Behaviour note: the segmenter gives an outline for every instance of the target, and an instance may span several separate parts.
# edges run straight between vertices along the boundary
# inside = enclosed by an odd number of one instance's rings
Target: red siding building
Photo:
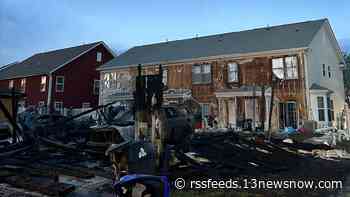
[[[103,42],[97,42],[88,44],[36,54],[28,58],[21,62],[6,66],[0,69],[0,89],[13,88],[22,90],[26,95],[26,99],[20,104],[24,107],[32,106],[37,107],[64,112],[65,109],[76,109],[94,107],[98,105],[99,84],[99,74],[96,70],[96,68],[110,60],[115,56],[112,50]]]

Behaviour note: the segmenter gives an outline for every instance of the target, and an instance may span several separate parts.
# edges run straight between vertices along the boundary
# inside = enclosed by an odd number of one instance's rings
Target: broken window
[[[20,90],[23,92],[25,92],[26,86],[26,79],[21,79],[20,86]]]
[[[318,96],[317,98],[318,114],[318,120],[321,121],[325,121],[325,109],[324,100],[323,96]]]
[[[284,58],[278,58],[276,59],[272,59],[272,67],[273,75],[274,73],[276,77],[280,79],[283,79],[284,77],[283,59]]]
[[[14,82],[15,81],[11,80],[9,82],[9,89],[12,89],[14,86]]]
[[[56,92],[64,92],[64,76],[56,76]]]
[[[192,83],[195,84],[206,84],[211,83],[211,65],[209,64],[196,64],[192,66]]]
[[[97,52],[96,56],[96,60],[97,62],[101,62],[102,60],[102,53],[101,52]]]
[[[45,92],[46,90],[46,76],[42,76],[41,79],[40,90],[41,92]]]
[[[298,79],[298,61],[296,56],[287,56],[289,57],[280,58],[276,58],[272,59],[272,69],[273,73],[277,78],[282,79]]]
[[[229,63],[228,66],[228,82],[238,82],[238,67],[237,63]]]
[[[93,93],[94,95],[98,95],[99,94],[100,86],[100,80],[94,80],[93,87]]]
[[[297,67],[298,67],[297,58],[296,56],[289,56],[291,57],[286,57],[285,59],[286,75],[286,79],[296,79],[298,78],[298,74]]]

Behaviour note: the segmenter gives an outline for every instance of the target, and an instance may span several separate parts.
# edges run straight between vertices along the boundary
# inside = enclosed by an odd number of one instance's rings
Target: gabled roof
[[[326,19],[290,24],[249,30],[208,36],[181,40],[159,43],[134,47],[100,67],[99,70],[128,66],[132,66],[140,64],[153,64],[170,62],[174,62],[182,60],[189,60],[199,58],[238,54],[254,53],[277,50],[290,49],[295,49],[308,47],[315,35],[323,25],[327,19]]]
[[[103,42],[93,42],[95,43],[86,44],[78,46],[67,48],[46,52],[35,54],[21,62],[10,65],[0,70],[0,80],[6,79],[19,78],[38,75],[48,74],[66,64],[70,62],[81,55],[92,49],[100,44],[103,44]]]

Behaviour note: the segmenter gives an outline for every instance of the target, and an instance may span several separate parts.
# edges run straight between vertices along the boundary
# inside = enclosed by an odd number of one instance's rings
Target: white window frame
[[[91,108],[91,106],[90,102],[83,102],[82,105],[83,110],[84,109]]]
[[[26,80],[24,77],[22,80],[21,78],[20,84],[20,88],[22,92],[25,92],[26,88]]]
[[[102,52],[97,52],[96,55],[96,61],[98,62],[102,62]]]
[[[228,77],[227,75],[228,82],[232,83],[233,82],[238,82],[239,80],[239,71],[238,64],[236,62],[232,62],[227,65],[227,69],[228,73],[227,71]]]
[[[9,83],[9,89],[12,89],[14,86],[14,80],[10,80]]]
[[[297,55],[290,55],[292,56],[288,56],[275,58],[272,59],[272,71],[274,75],[280,79],[287,80],[291,80],[300,78],[299,77],[299,72],[298,68],[299,64]],[[292,73],[292,75],[290,75],[288,74]],[[290,60],[290,61],[287,60],[291,59]],[[289,71],[291,70],[292,72]]]
[[[41,76],[40,90],[41,92],[45,92],[46,91],[47,77],[45,76]]]
[[[93,94],[95,95],[99,95],[100,89],[100,80],[94,80],[93,83]]]
[[[316,98],[317,112],[317,116],[318,114],[317,119],[319,121],[326,121],[326,117],[327,113],[326,103],[327,101],[325,102],[324,96],[317,96]],[[322,98],[323,107],[321,106],[319,106],[319,98]],[[323,113],[323,119],[325,120],[320,120],[320,111],[324,112]]]
[[[111,88],[111,80],[112,76],[111,73],[105,73],[103,77],[103,80],[104,88],[107,89]]]
[[[57,111],[61,113],[63,113],[64,108],[63,103],[62,101],[55,101],[54,103],[54,107],[55,111]],[[57,105],[60,105],[60,107],[57,107]]]
[[[208,84],[212,83],[212,80],[211,75],[212,71],[211,64],[207,63],[203,64],[196,64],[192,65],[192,84]],[[209,80],[205,80],[206,75],[209,75]],[[196,81],[194,81],[198,78],[200,80]],[[197,77],[196,78],[193,76],[197,75]]]
[[[328,66],[328,77],[331,78],[331,68],[332,67]]]
[[[326,65],[324,64],[322,64],[322,73],[323,77],[326,77]]]
[[[64,92],[65,81],[65,77],[61,75],[62,76],[56,76],[56,80],[55,87],[56,92]],[[58,87],[59,85],[62,86],[62,89],[59,89]],[[59,79],[62,79],[62,82],[59,83]]]
[[[168,83],[168,69],[163,69],[162,74],[162,81],[165,87]]]

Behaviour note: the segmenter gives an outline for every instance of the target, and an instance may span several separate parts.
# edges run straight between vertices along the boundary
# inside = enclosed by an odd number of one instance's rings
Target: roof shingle
[[[55,69],[64,64],[70,61],[74,58],[90,49],[94,46],[96,46],[102,42],[93,42],[95,43],[86,44],[78,46],[67,48],[52,51],[41,53],[35,54],[21,62],[8,66],[0,70],[0,80],[7,79],[19,78],[38,75],[48,74]]]
[[[259,52],[295,48],[308,47],[314,36],[318,31],[327,19],[326,19],[290,24],[249,30],[208,36],[181,40],[153,44],[133,47],[124,53],[103,65],[98,69],[108,69],[114,67],[128,66],[142,64],[149,64],[169,62],[190,59],[216,56],[221,55],[239,54]]]

